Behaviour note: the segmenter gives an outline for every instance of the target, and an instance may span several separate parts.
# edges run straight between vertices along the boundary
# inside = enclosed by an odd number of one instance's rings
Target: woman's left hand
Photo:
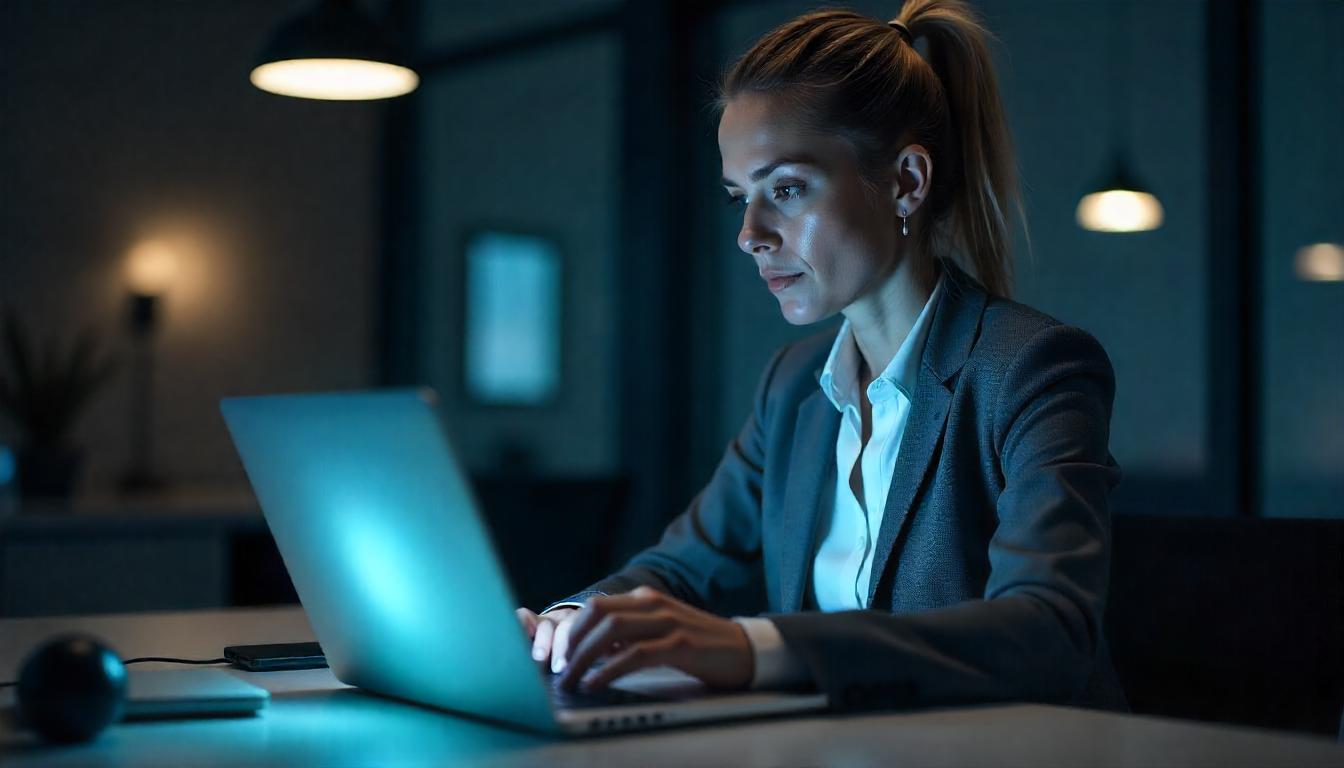
[[[642,586],[627,594],[594,597],[585,604],[571,625],[561,685],[571,690],[582,681],[585,689],[602,689],[615,679],[641,668],[665,665],[680,669],[716,689],[743,689],[749,685],[754,671],[752,650],[745,632],[737,623],[697,609],[651,588]],[[584,675],[595,662],[610,655],[607,663],[584,681]]]

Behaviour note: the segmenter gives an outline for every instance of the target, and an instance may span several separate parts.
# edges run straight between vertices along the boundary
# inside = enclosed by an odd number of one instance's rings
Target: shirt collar
[[[869,401],[876,402],[892,395],[893,387],[910,400],[914,391],[920,363],[930,327],[934,308],[942,291],[944,279],[941,274],[930,296],[910,331],[894,357],[868,387]],[[847,318],[841,326],[819,379],[823,392],[837,409],[842,412],[850,405],[858,407],[858,373],[860,357],[850,322]]]

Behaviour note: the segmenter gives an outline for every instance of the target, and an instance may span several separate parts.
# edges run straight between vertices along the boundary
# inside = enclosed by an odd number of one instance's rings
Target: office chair
[[[1113,520],[1113,556],[1107,627],[1116,668],[1134,712],[1305,731],[1334,736],[1344,730],[1340,712],[1344,709],[1344,520],[1209,518],[1116,515]]]

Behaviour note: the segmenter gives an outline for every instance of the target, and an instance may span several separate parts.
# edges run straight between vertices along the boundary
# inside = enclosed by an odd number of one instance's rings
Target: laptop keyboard
[[[547,675],[552,704],[559,709],[586,709],[658,702],[656,697],[608,687],[604,689],[590,692],[565,690],[559,685],[560,675]]]

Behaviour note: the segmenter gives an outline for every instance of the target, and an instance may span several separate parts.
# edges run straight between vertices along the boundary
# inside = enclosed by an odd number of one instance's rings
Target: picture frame
[[[559,244],[553,238],[513,228],[485,227],[470,230],[462,240],[462,388],[468,400],[476,405],[512,408],[544,407],[559,400],[564,378],[564,286],[563,261]]]

